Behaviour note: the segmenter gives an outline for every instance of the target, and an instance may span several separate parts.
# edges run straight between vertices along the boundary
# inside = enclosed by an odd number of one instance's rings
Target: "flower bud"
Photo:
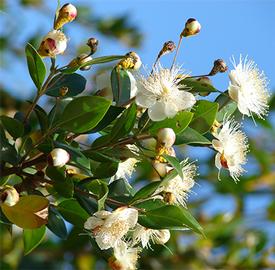
[[[162,230],[159,230],[158,233],[158,237],[155,238],[155,244],[158,244],[163,245],[169,241],[170,237],[170,231],[166,229]]]
[[[0,204],[5,204],[9,206],[12,206],[16,204],[19,200],[19,195],[17,191],[14,187],[10,186],[5,186],[3,190],[0,191]]]
[[[195,35],[200,32],[201,26],[199,22],[195,19],[194,18],[190,18],[186,21],[185,26],[185,27],[181,34],[181,37],[186,37],[190,36]]]
[[[77,10],[75,6],[71,4],[68,3],[64,5],[59,9],[57,17],[55,20],[54,25],[54,29],[58,30],[59,29],[65,24],[72,21],[76,18],[77,14]]]
[[[163,128],[159,130],[157,134],[157,139],[158,143],[159,143],[163,146],[168,147],[172,147],[175,142],[176,138],[176,136],[174,130],[171,128]]]
[[[95,53],[97,50],[98,45],[99,43],[97,39],[95,38],[90,38],[87,42],[87,44],[90,48],[91,49],[91,53],[90,53],[91,55]]]
[[[172,41],[168,41],[164,43],[162,48],[160,52],[159,53],[157,58],[159,59],[162,56],[166,54],[170,53],[174,51],[176,47],[175,43]]]
[[[168,165],[166,164],[168,163],[164,163],[154,160],[152,163],[153,166],[156,171],[160,177],[165,177],[167,173],[168,173],[170,169]]]
[[[92,60],[92,57],[89,55],[84,53],[84,54],[79,55],[77,58],[78,63],[80,66]],[[85,70],[89,70],[91,67],[91,65],[86,65],[88,66],[84,66],[79,69],[83,71]]]
[[[212,69],[209,74],[211,76],[212,76],[220,72],[221,73],[225,72],[229,69],[228,68],[226,64],[223,60],[224,59],[218,59],[214,61],[214,64]]]
[[[140,57],[134,52],[128,52],[123,59],[119,62],[117,66],[126,69],[134,69],[136,70],[140,68],[142,64]]]
[[[56,55],[64,53],[65,49],[66,51],[67,43],[67,39],[64,33],[58,30],[53,30],[49,32],[43,39],[38,50],[38,52],[41,56],[46,57],[55,57]]]
[[[64,86],[60,88],[59,90],[59,94],[62,98],[63,97],[68,93],[69,89],[68,87]]]
[[[50,165],[57,167],[62,167],[70,160],[70,156],[68,152],[65,150],[61,148],[56,148],[51,151],[49,156],[48,159]]]

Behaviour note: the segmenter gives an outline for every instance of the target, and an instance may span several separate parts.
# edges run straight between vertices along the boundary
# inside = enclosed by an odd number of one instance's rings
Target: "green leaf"
[[[20,227],[26,229],[33,229],[38,228],[47,223],[47,217],[48,217],[47,213],[49,202],[46,198],[36,195],[30,195],[26,196],[20,197],[19,202],[13,206],[9,206],[4,204],[1,205],[2,210],[5,215],[11,222]]]
[[[56,235],[62,239],[66,239],[67,237],[67,231],[65,223],[63,219],[56,209],[52,207],[49,207],[49,211],[47,227]]]
[[[26,255],[33,251],[43,240],[46,234],[46,227],[44,226],[41,227],[36,229],[24,229],[23,232],[24,250],[24,255]]]
[[[128,182],[124,179],[119,179],[109,184],[109,192],[110,196],[109,197],[115,198],[119,198],[126,201],[132,198],[132,197],[135,192],[134,190]]]
[[[72,224],[81,228],[83,228],[84,222],[89,218],[89,214],[85,211],[75,199],[68,199],[63,201],[58,205],[57,209],[61,214],[65,220],[66,220]]]
[[[141,209],[146,211],[155,210],[153,209],[158,209],[167,205],[163,200],[159,199],[148,199],[150,200],[145,200],[145,201],[133,204],[136,208]]]
[[[233,114],[236,111],[237,107],[237,103],[229,98],[229,97],[222,94],[218,96],[215,101],[216,102],[219,104],[219,110],[217,114],[216,119],[217,121],[221,122],[223,121],[225,116],[229,116]],[[224,92],[227,93],[228,93],[228,91]]]
[[[189,112],[185,112],[181,111],[183,112],[178,112],[176,116],[173,118],[168,118],[162,121],[157,122],[153,122],[153,123],[149,128],[150,133],[155,134],[156,134],[159,129],[164,128],[172,128],[176,134],[177,134],[181,132],[188,127],[188,126],[192,119],[193,115],[193,113]]]
[[[191,88],[191,92],[195,92],[204,95],[211,92],[217,92],[218,90],[213,86],[209,83],[204,82],[203,80],[199,80],[194,78],[185,78],[179,83],[186,85],[186,86]]]
[[[215,120],[219,105],[217,104],[219,103],[212,102],[205,100],[199,100],[194,107],[195,109],[194,114],[190,127],[194,129],[198,132],[202,134],[203,134],[210,130]]]
[[[131,94],[131,81],[127,71],[122,68],[115,67],[112,71],[111,74],[111,81],[112,89],[114,100],[117,104],[117,105],[121,105],[129,101]]]
[[[112,129],[110,136],[110,141],[115,141],[129,134],[129,133],[132,129],[135,123],[137,111],[137,107],[135,103],[133,103],[129,108],[122,113],[122,114],[117,120],[115,124]]]
[[[49,85],[50,85],[46,93],[47,95],[55,97],[59,97],[60,95],[60,89],[64,87],[65,87],[69,90],[68,91],[64,97],[70,97],[75,96],[79,94],[85,90],[86,84],[86,79],[82,76],[78,74],[74,73],[75,74],[61,74],[54,77],[51,81]]]
[[[118,162],[103,162],[98,165],[100,166],[97,166],[94,173],[93,173],[95,178],[107,178],[113,176],[117,172],[118,166]]]
[[[80,67],[91,66],[93,65],[106,63],[122,59],[125,56],[121,55],[112,55],[110,56],[106,56],[94,58],[92,60],[85,63],[79,66],[73,67],[67,67],[60,72],[64,73],[68,73],[67,74],[73,73],[79,69]]]
[[[138,201],[138,200],[147,198],[151,196],[156,190],[159,186],[161,182],[162,181],[155,181],[145,186],[136,192],[133,198],[130,203],[132,204],[134,202]]]
[[[163,155],[164,157],[168,162],[177,172],[179,176],[183,179],[183,176],[182,167],[180,163],[176,157],[170,156],[165,154]]]
[[[72,100],[65,108],[57,125],[63,128],[68,131],[76,133],[83,133],[95,127],[99,123],[106,113],[111,105],[111,101],[108,100],[101,97],[89,96],[81,96],[83,97],[78,97]]]
[[[70,198],[73,196],[74,190],[74,185],[72,179],[68,177],[69,178],[66,178],[65,173],[65,168],[60,168],[49,166],[48,166],[46,170],[46,174],[53,182],[53,186],[56,191],[62,196],[66,198]]]
[[[48,115],[47,114],[43,108],[42,108],[38,105],[36,105],[34,109],[36,115],[39,122],[40,127],[42,132],[44,132],[48,129],[49,125]]]
[[[208,139],[199,133],[195,130],[189,127],[179,134],[177,134],[176,138],[175,145],[186,144],[195,144],[202,145],[213,144]]]
[[[32,79],[38,90],[38,91],[41,90],[42,85],[46,75],[46,68],[44,63],[42,59],[36,50],[32,45],[28,43],[25,48],[25,53],[26,55],[29,72],[30,75]]]
[[[98,211],[102,210],[104,209],[104,205],[108,195],[109,191],[107,184],[105,182],[98,180],[94,180],[89,183],[90,184],[85,185],[85,189],[86,187],[89,191],[98,196],[97,198],[98,206]]]
[[[86,132],[89,133],[93,133],[98,132],[102,130],[106,127],[113,121],[117,118],[117,116],[121,114],[121,112],[125,109],[122,107],[110,106],[109,110],[107,112],[102,119],[102,120],[97,124],[98,125],[91,130]]]
[[[139,223],[143,226],[154,229],[183,229],[188,228],[200,234],[203,234],[203,229],[193,216],[191,215],[189,211],[184,208],[178,206],[172,205],[167,205],[162,207],[154,209],[147,211],[139,215]]]
[[[24,132],[24,126],[21,122],[16,119],[8,117],[3,115],[3,116],[0,117],[1,123],[11,136],[15,139],[20,137],[23,136]]]

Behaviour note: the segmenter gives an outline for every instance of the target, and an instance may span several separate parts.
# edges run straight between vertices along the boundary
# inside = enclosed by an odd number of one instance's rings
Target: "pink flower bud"
[[[77,10],[75,6],[71,4],[68,3],[64,5],[59,9],[57,17],[54,24],[54,29],[58,30],[59,29],[65,24],[72,21],[76,18],[77,14]]]

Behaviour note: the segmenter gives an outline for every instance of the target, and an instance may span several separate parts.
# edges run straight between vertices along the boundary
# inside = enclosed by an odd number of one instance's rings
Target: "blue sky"
[[[133,25],[138,25],[145,36],[143,46],[137,50],[142,59],[144,64],[150,67],[163,43],[168,40],[178,41],[179,34],[182,30],[187,19],[193,17],[200,21],[202,29],[199,35],[184,40],[178,59],[178,64],[183,65],[183,68],[194,75],[206,73],[211,69],[213,61],[218,58],[223,58],[231,67],[229,59],[233,54],[237,59],[240,54],[247,55],[254,60],[265,73],[270,81],[270,88],[275,89],[275,63],[274,59],[275,53],[275,1],[271,0],[247,1],[226,0],[220,1],[185,1],[153,0],[149,1],[141,0],[137,1],[119,0],[76,0],[70,2],[76,5],[90,5],[94,13],[108,18],[117,15],[128,14]],[[5,14],[1,14],[0,23],[0,32],[18,31],[17,46],[24,46],[25,37],[39,31],[43,35],[49,31],[52,24],[51,20],[57,1],[47,1],[47,7],[38,13],[31,8],[22,12],[13,1],[8,3],[10,7]],[[79,31],[77,24],[72,23],[65,28],[70,36],[69,46],[80,42],[85,43],[88,37],[95,36],[100,39],[100,48],[97,55],[114,54],[122,54],[130,50],[120,43],[100,35],[93,29]],[[29,96],[34,91],[24,62],[15,66],[11,74],[1,70],[0,76],[6,79],[14,93],[24,97]],[[225,90],[228,85],[228,79],[226,74],[220,74],[213,78],[213,83],[221,90]],[[169,66],[173,55],[163,56],[162,63]],[[18,80],[14,81],[14,74]],[[11,62],[8,57],[6,62]]]

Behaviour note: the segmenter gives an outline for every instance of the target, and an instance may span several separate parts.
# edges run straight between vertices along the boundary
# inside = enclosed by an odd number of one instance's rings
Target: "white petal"
[[[149,108],[151,106],[155,104],[156,100],[155,96],[151,95],[150,92],[149,92],[145,90],[143,94],[141,91],[138,92],[135,100],[137,105],[145,108]]]
[[[160,121],[165,119],[166,117],[167,119],[166,110],[166,104],[163,102],[156,102],[154,105],[149,108],[148,112],[149,118],[153,121]]]
[[[230,84],[228,90],[229,95],[234,101],[238,102],[238,93],[239,87],[238,87],[234,85]]]
[[[223,145],[219,140],[213,139],[212,142],[212,144],[215,150],[219,151],[221,154],[223,151]]]
[[[176,115],[178,111],[178,106],[177,108],[176,104],[172,103],[165,103],[165,113],[168,118],[172,118]]]
[[[175,96],[175,97],[174,101],[176,106],[178,107],[178,111],[184,110],[187,109],[192,108],[193,106],[196,102],[196,100],[193,94],[185,91],[178,91],[178,92]]]
[[[221,156],[220,152],[219,154],[218,152],[215,157],[215,166],[219,169],[223,168],[222,167],[220,160]]]
[[[102,225],[104,222],[100,219],[96,217],[92,217],[94,216],[91,217],[90,216],[84,224],[84,228],[88,230],[90,230]]]

